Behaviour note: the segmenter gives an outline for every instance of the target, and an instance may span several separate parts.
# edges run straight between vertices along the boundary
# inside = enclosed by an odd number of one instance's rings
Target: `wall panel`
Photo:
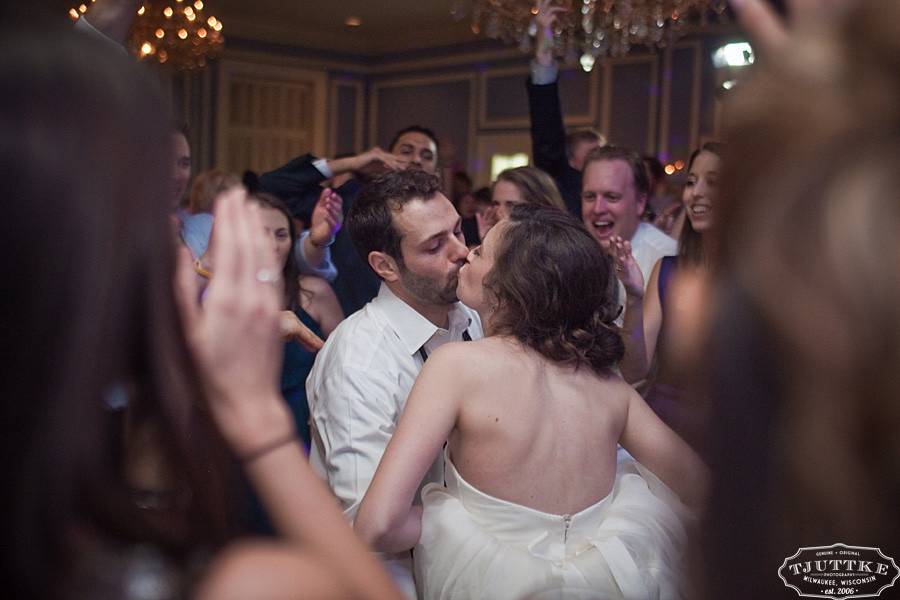
[[[475,75],[465,74],[450,74],[427,78],[398,79],[379,81],[372,86],[370,110],[370,141],[386,149],[395,132],[407,126],[415,124],[426,126],[434,130],[441,143],[441,159],[445,162],[455,154],[455,162],[466,165],[472,155],[472,145],[474,141],[475,109]]]
[[[326,144],[325,116],[326,80],[323,73],[309,70],[259,65],[247,62],[229,60],[221,63],[219,79],[217,138],[217,166],[238,173],[246,169],[262,172],[276,167],[305,152],[323,155]]]
[[[604,64],[606,82],[604,91],[606,99],[603,123],[603,130],[610,143],[632,148],[642,153],[653,153],[655,149],[655,134],[658,104],[658,60],[655,54],[608,60]]]

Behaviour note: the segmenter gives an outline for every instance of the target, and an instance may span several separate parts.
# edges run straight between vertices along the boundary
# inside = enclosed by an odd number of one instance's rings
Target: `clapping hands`
[[[324,188],[312,212],[310,227],[310,240],[312,244],[320,248],[329,245],[342,226],[343,220],[342,197],[330,188]]]
[[[642,298],[644,293],[644,277],[633,255],[630,241],[624,239],[619,236],[612,236],[609,241],[606,250],[613,260],[616,276],[622,283],[628,296],[635,298]]]

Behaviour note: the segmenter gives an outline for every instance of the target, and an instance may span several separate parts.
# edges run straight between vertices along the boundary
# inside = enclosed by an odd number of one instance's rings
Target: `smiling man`
[[[420,169],[410,168],[382,176],[362,189],[344,224],[362,260],[381,281],[377,297],[336,327],[319,353],[306,385],[312,423],[311,464],[324,476],[349,517],[352,521],[394,430],[416,377],[429,354],[446,342],[482,338],[482,328],[477,313],[458,302],[456,291],[459,269],[465,263],[468,252],[463,240],[460,216],[441,191],[438,178]],[[386,562],[397,583],[414,598],[410,553],[386,558]],[[441,481],[442,461],[438,459],[423,483]]]
[[[677,254],[677,242],[651,225],[640,221],[646,205],[649,181],[641,156],[629,149],[613,146],[606,146],[590,151],[585,160],[582,187],[582,219],[588,230],[599,243],[605,247],[613,235],[631,241],[632,253],[644,277],[645,285],[649,281],[652,268],[661,257]]]
[[[413,125],[399,131],[394,137],[388,147],[395,156],[406,168],[418,168],[434,175],[437,171],[437,144],[435,134],[430,130],[421,126]]]

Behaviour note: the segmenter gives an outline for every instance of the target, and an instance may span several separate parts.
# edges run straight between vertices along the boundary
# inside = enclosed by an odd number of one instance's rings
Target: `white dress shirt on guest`
[[[639,267],[644,278],[645,289],[648,284],[653,267],[660,258],[677,254],[677,242],[652,225],[645,223],[640,223],[631,241],[632,251],[633,256]]]
[[[311,464],[324,477],[341,504],[348,519],[352,521],[399,419],[409,392],[424,362],[420,349],[424,347],[426,356],[448,341],[461,341],[466,330],[473,340],[483,337],[481,322],[476,312],[458,302],[450,309],[448,329],[439,328],[396,296],[382,283],[377,297],[341,323],[329,337],[323,349],[319,351],[306,385],[312,425]],[[412,566],[407,554],[388,563],[389,568],[402,585],[406,569]],[[422,484],[442,481],[443,463],[439,455]]]

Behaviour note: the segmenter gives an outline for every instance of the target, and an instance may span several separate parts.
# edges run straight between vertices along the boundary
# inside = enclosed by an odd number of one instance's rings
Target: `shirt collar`
[[[438,327],[394,294],[386,284],[382,281],[377,297],[372,301],[385,316],[389,326],[393,329],[410,355],[415,354],[439,329]],[[448,324],[452,335],[461,336],[462,332],[469,326],[471,319],[462,309],[460,303],[456,302],[449,312]]]

